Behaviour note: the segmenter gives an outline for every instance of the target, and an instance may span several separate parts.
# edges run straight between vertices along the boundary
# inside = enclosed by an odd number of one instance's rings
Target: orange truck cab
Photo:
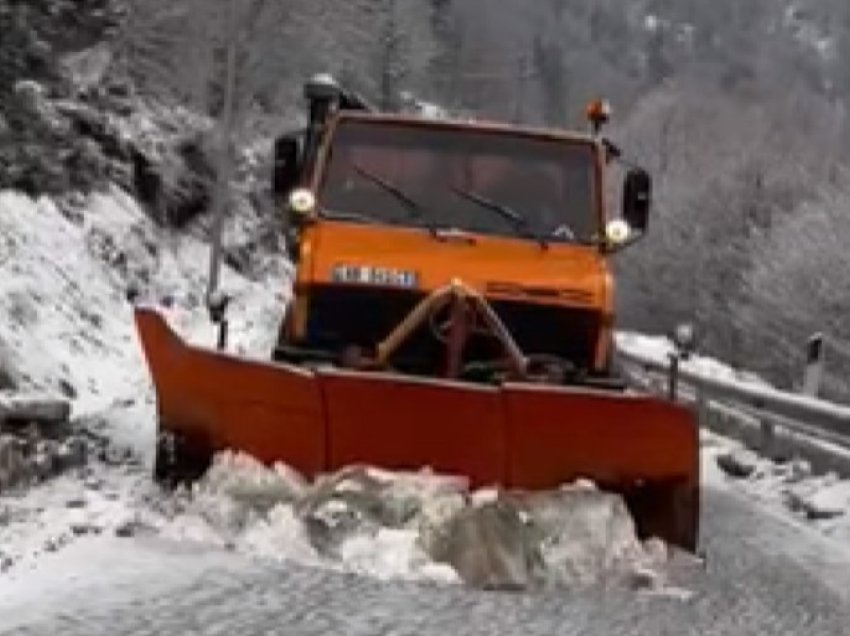
[[[637,240],[646,230],[651,194],[651,181],[646,171],[632,166],[626,172],[622,190],[622,210],[615,217],[606,207],[606,172],[621,152],[598,133],[608,114],[605,104],[596,101],[587,112],[593,129],[587,133],[521,127],[500,123],[432,119],[378,112],[325,76],[317,76],[305,85],[310,120],[304,132],[279,137],[275,142],[274,194],[288,218],[288,248],[297,268],[293,301],[288,305],[274,359],[288,362],[323,361],[337,364],[353,346],[368,352],[427,295],[457,280],[484,296],[524,352],[549,355],[565,364],[564,382],[603,382],[611,377],[614,306],[614,285],[609,260],[612,254]],[[436,375],[440,357],[440,318],[431,321],[431,333],[410,339],[393,364],[402,373]],[[469,342],[469,360],[481,361],[488,358],[487,336]]]

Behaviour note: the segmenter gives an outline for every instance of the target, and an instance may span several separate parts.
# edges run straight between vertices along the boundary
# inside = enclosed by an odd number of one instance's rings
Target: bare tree
[[[345,75],[365,93],[377,101],[382,109],[393,110],[398,108],[401,93],[405,90],[422,90],[427,86],[428,71],[436,54],[436,40],[431,24],[431,6],[423,0],[352,0],[336,9],[337,60],[347,69]]]
[[[211,201],[213,225],[208,284],[205,295],[209,304],[218,290],[222,256],[224,223],[231,202],[230,191],[236,167],[239,136],[258,97],[271,91],[288,65],[281,45],[288,26],[288,3],[275,0],[132,0],[119,44],[121,56],[138,85],[148,94],[180,105],[211,118],[213,122],[206,149],[216,170]]]

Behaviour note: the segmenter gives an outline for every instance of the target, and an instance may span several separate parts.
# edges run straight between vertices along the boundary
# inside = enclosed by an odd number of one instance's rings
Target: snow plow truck
[[[358,463],[393,470],[421,470],[465,477],[471,488],[491,486],[518,491],[553,489],[582,477],[623,496],[641,537],[655,536],[689,551],[696,551],[700,508],[698,426],[690,410],[673,401],[631,390],[615,370],[613,256],[646,234],[652,194],[649,173],[621,159],[620,149],[601,134],[610,114],[606,102],[596,99],[587,107],[588,131],[567,131],[378,111],[327,76],[316,76],[304,84],[309,116],[305,129],[275,139],[272,181],[277,208],[287,217],[287,246],[296,268],[292,299],[281,313],[280,338],[266,360],[230,354],[223,343],[209,349],[184,342],[155,306],[135,307],[136,326],[155,390],[159,417],[155,477],[170,482],[200,477],[217,451],[236,448],[268,464],[281,461],[312,477]],[[618,215],[606,205],[607,177],[613,163],[625,165]]]

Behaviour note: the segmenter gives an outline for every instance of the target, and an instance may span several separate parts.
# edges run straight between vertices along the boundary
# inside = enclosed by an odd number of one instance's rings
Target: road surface
[[[704,499],[704,544],[708,557],[706,570],[685,572],[682,583],[695,593],[690,599],[643,595],[623,590],[591,590],[528,594],[469,591],[458,587],[383,582],[319,570],[251,561],[235,555],[135,539],[114,539],[121,551],[98,550],[83,569],[72,573],[60,568],[62,556],[37,588],[24,578],[0,590],[0,634],[83,636],[172,634],[239,635],[257,634],[318,635],[415,634],[439,636],[484,634],[636,636],[685,635],[769,636],[773,635],[838,636],[850,634],[850,558],[817,534],[753,505],[741,494],[709,486]]]

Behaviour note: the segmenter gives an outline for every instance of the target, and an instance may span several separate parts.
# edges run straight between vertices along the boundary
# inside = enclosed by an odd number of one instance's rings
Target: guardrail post
[[[671,401],[675,401],[677,396],[677,389],[679,370],[679,356],[677,352],[669,353],[668,395]]]
[[[803,394],[815,397],[819,392],[823,371],[824,361],[823,334],[819,332],[812,335],[807,342],[806,351],[806,364],[802,389]]]
[[[760,452],[765,456],[771,458],[774,456],[774,452],[776,440],[776,433],[774,424],[766,417],[759,418],[760,436]]]

